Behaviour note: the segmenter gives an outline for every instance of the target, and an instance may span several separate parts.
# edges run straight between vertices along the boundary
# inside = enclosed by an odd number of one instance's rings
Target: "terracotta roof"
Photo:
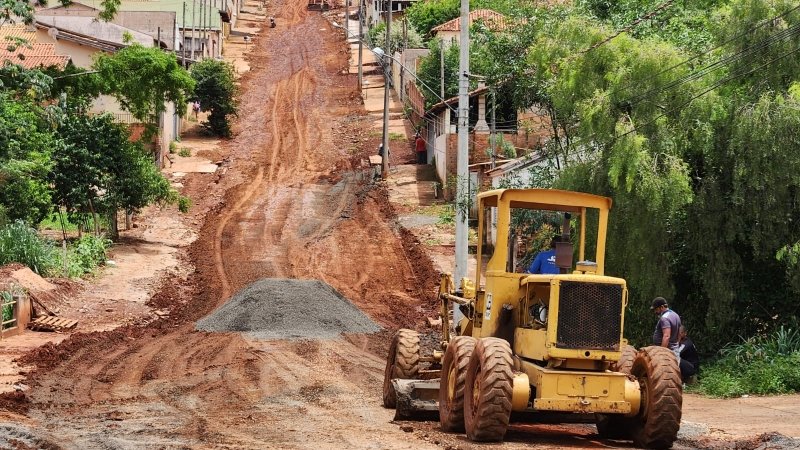
[[[470,12],[468,18],[469,24],[471,25],[478,20],[482,20],[491,30],[503,30],[506,26],[506,20],[505,16],[492,10],[486,9],[479,9]],[[456,18],[454,19],[439,25],[432,29],[433,32],[448,31],[460,31],[460,18]]]
[[[4,48],[7,43],[11,42],[11,38],[18,38],[25,39],[29,41],[33,41],[35,37],[35,31],[27,26],[23,25],[5,25],[0,27],[0,43]]]
[[[438,112],[447,108],[453,108],[453,105],[457,105],[459,99],[458,95],[449,99],[442,101],[431,106],[425,113],[426,116],[438,113]],[[485,87],[480,87],[468,93],[469,97],[471,98],[478,95],[484,94],[489,91],[489,87],[483,86]]]
[[[35,43],[27,45],[21,45],[11,51],[5,47],[0,47],[0,60],[19,65],[27,69],[42,67],[56,66],[62,69],[66,67],[71,58],[66,55],[57,55],[55,52],[55,44],[49,43]]]

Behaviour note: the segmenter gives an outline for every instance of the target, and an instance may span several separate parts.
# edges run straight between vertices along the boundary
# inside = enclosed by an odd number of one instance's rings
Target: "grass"
[[[111,244],[110,240],[90,234],[86,234],[82,237],[68,244],[66,254],[51,241],[39,235],[37,231],[20,221],[5,225],[0,230],[0,265],[12,263],[19,263],[27,266],[35,272],[43,276],[54,276],[79,277],[92,272],[99,266],[105,263],[107,251]]]
[[[51,230],[62,231],[62,225],[59,215],[54,213],[45,218],[42,222],[40,222],[37,228],[41,230]],[[67,215],[63,216],[65,220],[64,224],[67,232],[78,232],[78,222],[71,221]],[[91,216],[87,216],[86,222],[84,224],[84,229],[89,230],[94,230],[94,221]],[[107,221],[101,216],[99,217],[100,229],[107,228]]]
[[[407,139],[404,133],[390,132],[389,135],[389,140],[392,141],[400,141],[405,140]]]
[[[192,150],[186,147],[182,147],[179,151],[178,154],[179,156],[184,157],[190,157],[192,156],[191,151]]]
[[[795,393],[800,391],[800,329],[781,327],[768,334],[758,335],[744,340],[740,343],[728,346],[720,352],[720,358],[701,368],[699,384],[691,389],[696,392],[715,397],[735,397],[747,394],[761,395]]]

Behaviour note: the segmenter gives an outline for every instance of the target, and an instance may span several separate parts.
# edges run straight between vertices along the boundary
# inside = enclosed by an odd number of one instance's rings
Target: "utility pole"
[[[205,25],[204,18],[204,0],[200,0],[200,18],[199,16],[200,24],[200,30],[199,34],[201,46],[200,50],[201,54],[201,58],[204,58],[205,51],[204,44],[204,29]]]
[[[191,49],[190,56],[192,61],[196,60],[195,59],[195,37],[196,23],[195,18],[196,0],[192,0],[192,24],[191,45]]]
[[[388,122],[390,93],[389,82],[389,70],[388,57],[391,53],[390,39],[391,39],[392,0],[386,0],[388,7],[386,12],[385,43],[384,62],[383,66],[385,83],[384,91],[383,134],[383,145],[382,168],[381,173],[384,180],[388,178],[389,162],[389,139]]]
[[[359,92],[361,92],[363,84],[363,55],[362,57],[363,49],[363,18],[362,13],[361,2],[359,2],[359,14],[358,18],[359,22],[358,47],[358,82]]]
[[[469,26],[468,22],[469,10],[469,0],[461,0],[459,82],[457,169],[455,241],[455,260],[454,281],[457,287],[467,274],[468,258],[468,216],[469,212],[468,201],[470,197],[469,186],[468,159],[469,91]],[[462,315],[459,308],[454,308],[453,315],[454,323],[458,323]],[[478,259],[480,264],[480,255]]]
[[[444,102],[445,98],[445,80],[444,76],[445,72],[445,52],[444,45],[443,41],[440,41],[440,97]]]
[[[491,93],[492,104],[491,115],[490,141],[491,157],[491,169],[495,168],[496,164],[496,113],[496,91],[492,88]]]
[[[186,3],[184,0],[183,4],[182,27],[182,45],[181,43],[182,51],[182,58],[183,66],[186,67],[188,66],[186,62],[186,42],[185,38],[186,30]]]
[[[345,34],[346,42],[348,46],[348,52],[349,50],[350,35],[349,26],[349,12],[350,0],[345,0],[345,19],[344,23],[345,27]]]

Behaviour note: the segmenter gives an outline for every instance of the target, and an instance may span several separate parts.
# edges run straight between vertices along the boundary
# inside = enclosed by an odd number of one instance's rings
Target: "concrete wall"
[[[55,39],[51,36],[43,29],[37,27],[35,41],[41,43],[55,43],[55,53],[61,55],[69,55],[74,65],[81,68],[89,69],[93,62],[93,55],[100,50],[98,49],[61,39]]]

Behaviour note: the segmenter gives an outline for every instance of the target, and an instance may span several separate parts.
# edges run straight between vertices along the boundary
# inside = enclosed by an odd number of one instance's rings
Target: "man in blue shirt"
[[[559,269],[556,265],[556,255],[555,248],[558,241],[558,237],[553,237],[551,240],[550,249],[539,253],[536,256],[526,272],[533,274],[556,274],[560,273]]]
[[[681,320],[678,314],[668,308],[667,301],[662,297],[656,297],[653,301],[651,308],[652,311],[660,317],[656,325],[653,336],[653,345],[665,347],[669,348],[677,353],[679,346],[679,332],[681,325]]]

